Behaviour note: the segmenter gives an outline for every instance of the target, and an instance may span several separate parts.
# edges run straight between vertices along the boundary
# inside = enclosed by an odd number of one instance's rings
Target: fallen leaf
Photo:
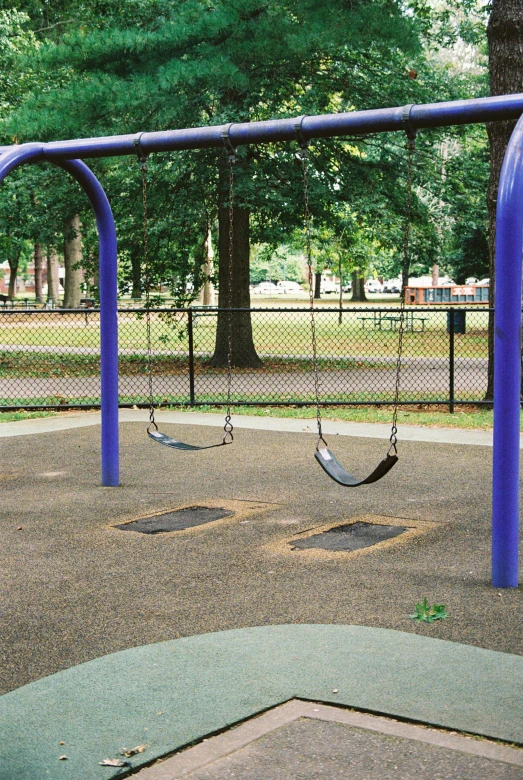
[[[147,747],[147,744],[143,744],[131,749],[122,748],[121,752],[121,756],[122,755],[126,757],[130,757],[134,755],[139,753],[143,753]]]
[[[119,767],[123,767],[127,766],[127,763],[122,761],[121,760],[116,758],[117,759],[104,759],[103,761],[99,762],[99,765],[106,766]]]

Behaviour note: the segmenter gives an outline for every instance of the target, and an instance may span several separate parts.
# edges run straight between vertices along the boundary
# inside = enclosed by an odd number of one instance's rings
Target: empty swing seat
[[[195,451],[204,450],[221,446],[231,443],[232,439],[228,441],[223,440],[218,443],[209,445],[199,446],[184,443],[174,439],[171,437],[158,431],[147,431],[150,438],[159,443],[177,450],[190,451]]]
[[[325,447],[315,451],[315,457],[329,477],[342,486],[351,487],[355,487],[376,482],[386,475],[393,467],[398,460],[398,456],[389,454],[379,463],[371,474],[363,479],[359,479],[353,476],[343,468],[329,448]]]

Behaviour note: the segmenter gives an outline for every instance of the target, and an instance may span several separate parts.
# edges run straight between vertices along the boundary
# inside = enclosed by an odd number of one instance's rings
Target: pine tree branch
[[[72,18],[69,19],[60,21],[48,26],[40,28],[34,31],[35,34],[50,30],[62,25],[69,24],[75,22],[76,20]]]

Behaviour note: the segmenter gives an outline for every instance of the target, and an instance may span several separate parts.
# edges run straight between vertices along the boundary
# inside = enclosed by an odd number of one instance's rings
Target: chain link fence
[[[0,312],[0,405],[1,409],[93,408],[100,407],[99,345],[100,341],[100,319],[98,309],[67,310],[7,309]],[[403,404],[438,404],[450,406],[483,403],[487,387],[489,310],[485,307],[465,308],[407,308],[399,401]],[[369,405],[390,404],[394,396],[395,366],[398,346],[399,308],[337,308],[319,306],[315,309],[322,405]],[[241,340],[244,358],[260,365],[233,369],[232,400],[233,405],[314,405],[310,313],[307,308],[264,308],[231,312],[234,341]],[[226,366],[213,366],[220,310],[195,306],[189,309],[151,309],[153,387],[155,404],[166,406],[222,405],[227,391]],[[119,393],[121,406],[148,405],[147,370],[146,310],[121,308],[118,313],[120,364]]]

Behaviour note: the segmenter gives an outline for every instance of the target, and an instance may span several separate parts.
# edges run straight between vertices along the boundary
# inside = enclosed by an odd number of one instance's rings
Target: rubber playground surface
[[[252,778],[523,777],[523,670],[522,589],[497,591],[490,582],[490,473],[492,452],[485,437],[458,431],[421,434],[401,443],[399,464],[381,482],[352,491],[330,481],[315,462],[311,421],[268,420],[266,430],[238,426],[233,446],[196,453],[173,452],[148,440],[142,422],[121,423],[121,487],[103,489],[99,484],[99,428],[90,415],[72,415],[53,423],[52,418],[10,424],[9,432],[35,434],[0,436],[2,500],[0,722],[0,780],[80,779],[125,777],[150,764],[137,775],[146,780]],[[294,548],[292,543],[336,526],[359,521],[403,526],[409,531],[372,547],[349,552]],[[193,505],[225,510],[226,517],[202,525],[166,533],[142,534],[115,526]],[[343,463],[359,474],[370,471],[384,455],[385,442],[362,428],[358,435],[328,435],[329,445]],[[182,430],[167,422],[165,431],[195,444],[219,439],[219,427],[187,414]],[[429,624],[412,622],[408,617],[423,598],[446,606],[450,618]],[[155,760],[194,744],[194,748],[155,764]]]

